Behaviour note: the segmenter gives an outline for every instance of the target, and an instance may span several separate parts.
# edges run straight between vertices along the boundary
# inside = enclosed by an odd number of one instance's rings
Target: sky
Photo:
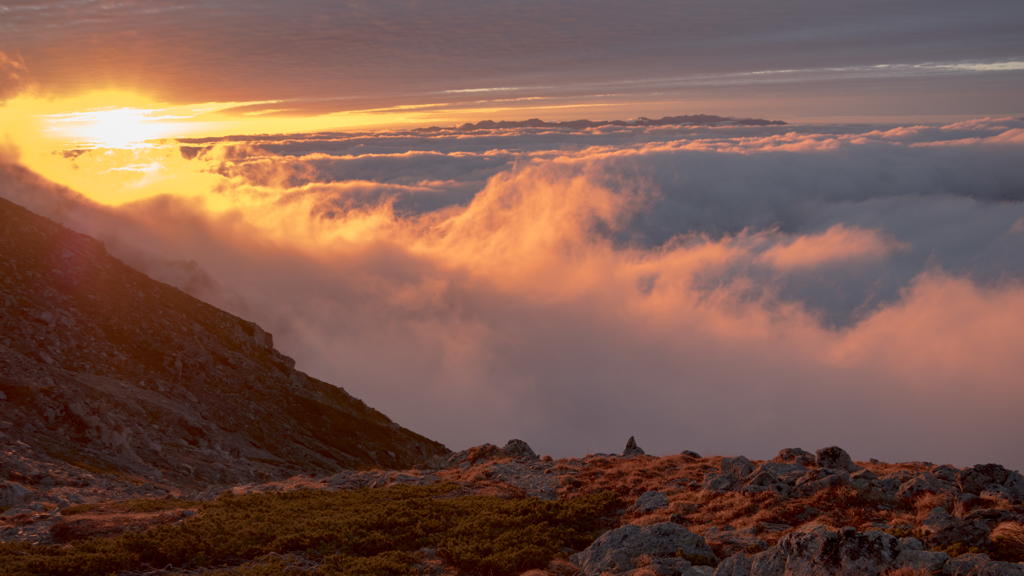
[[[856,459],[925,460],[962,466],[990,461],[1024,470],[1024,384],[1024,170],[1024,5],[1018,1],[750,2],[729,1],[259,2],[7,1],[0,2],[0,195],[104,241],[113,254],[151,275],[263,326],[306,373],[339,385],[409,428],[457,449],[520,438],[554,457],[621,451],[629,435],[651,453],[699,452],[770,459],[781,448],[841,445]],[[457,130],[458,124],[483,120],[623,120],[684,114],[783,120],[785,126],[626,126]]]

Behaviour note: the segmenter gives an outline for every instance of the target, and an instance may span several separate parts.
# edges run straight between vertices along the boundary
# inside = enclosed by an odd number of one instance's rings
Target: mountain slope
[[[444,446],[405,429],[344,391],[294,370],[294,361],[273,348],[272,338],[258,326],[202,302],[170,286],[157,282],[109,255],[101,243],[0,198],[0,436],[25,443],[33,450],[79,466],[187,485],[242,482],[365,467],[408,468],[428,458],[449,452]]]

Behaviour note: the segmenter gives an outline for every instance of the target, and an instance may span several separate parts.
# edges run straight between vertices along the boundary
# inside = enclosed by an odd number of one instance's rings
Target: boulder
[[[778,545],[751,557],[751,576],[777,576],[783,574],[810,574],[825,576],[880,576],[888,571],[900,552],[899,543],[895,537],[880,531],[859,533],[851,526],[838,531],[813,523],[782,538]]]
[[[621,456],[628,458],[643,455],[645,455],[645,453],[637,444],[633,436],[631,436],[627,442],[627,444]]]
[[[985,519],[961,519],[950,516],[949,520],[927,538],[928,543],[932,546],[939,545],[945,547],[960,543],[969,547],[974,546],[980,547],[987,545],[991,528]]]
[[[936,466],[932,471],[932,474],[937,478],[946,482],[955,483],[957,482],[957,476],[960,472],[960,470],[954,467],[947,465]]]
[[[766,462],[759,465],[747,476],[746,485],[751,486],[771,486],[777,483],[790,484],[794,484],[801,476],[807,472],[807,468],[799,464],[790,463]]]
[[[813,454],[799,448],[787,448],[780,451],[772,461],[784,463],[795,463],[807,466],[815,463],[815,458]]]
[[[1000,484],[991,484],[979,493],[979,497],[992,500],[1002,500],[1011,503],[1017,499],[1014,493],[1006,487]]]
[[[1010,478],[1010,471],[997,464],[986,464],[984,465],[978,465],[963,470],[958,473],[956,479],[961,490],[965,493],[978,495],[991,484],[1002,484]]]
[[[515,458],[519,458],[523,457],[531,459],[538,459],[538,456],[525,441],[517,439],[513,439],[508,441],[508,442],[502,450],[509,456]]]
[[[681,454],[695,459],[701,459],[702,457],[700,454],[693,451],[688,450],[684,450]]]
[[[14,482],[2,482],[0,485],[0,508],[12,508],[20,505],[29,499],[31,492],[19,484]]]
[[[674,561],[683,560],[686,565],[679,565],[678,568],[688,569],[693,564],[717,564],[718,560],[714,553],[701,536],[694,534],[681,525],[669,522],[645,526],[627,525],[604,533],[592,544],[581,552],[573,555],[570,560],[581,568],[582,576],[597,576],[603,572],[621,573],[640,567],[637,562],[641,557]]]
[[[905,481],[899,474],[889,474],[871,482],[872,486],[888,498],[895,498]]]
[[[825,468],[811,469],[797,481],[794,486],[795,493],[805,496],[811,495],[835,486],[849,486],[851,481],[848,473],[841,470]]]
[[[922,522],[922,527],[933,532],[937,532],[957,525],[961,520],[950,515],[946,509],[942,507],[936,507],[931,510],[929,514]]]
[[[897,498],[906,499],[912,498],[917,495],[926,492],[938,493],[943,489],[937,478],[927,472],[923,472],[916,475],[902,484],[896,494]]]
[[[1018,471],[1011,471],[1008,475],[1007,480],[1002,484],[1014,497],[1014,501],[1019,501],[1024,500],[1024,477]]]
[[[852,472],[861,469],[855,465],[846,451],[837,446],[833,446],[820,449],[816,452],[815,464],[820,468],[827,468]]]
[[[731,556],[722,561],[715,571],[714,576],[751,576],[752,561],[750,557],[743,553],[739,553]]]
[[[721,464],[721,474],[729,477],[736,481],[741,481],[747,477],[754,469],[753,465],[750,460],[743,456],[723,458]]]
[[[736,554],[755,550],[762,551],[769,548],[768,543],[759,538],[754,527],[741,530],[722,530],[712,527],[705,531],[703,536],[710,546],[722,553],[723,556],[730,557]]]
[[[665,493],[656,491],[650,491],[641,495],[637,500],[631,511],[640,514],[646,514],[661,509],[667,508],[669,504],[668,498]]]
[[[947,561],[943,567],[943,574],[949,576],[1024,576],[1024,565],[1005,562],[992,561],[986,554],[963,554]]]
[[[944,565],[951,558],[946,552],[937,552],[921,550],[908,549],[904,548],[899,554],[894,562],[894,568],[907,568],[935,575],[942,573]]]

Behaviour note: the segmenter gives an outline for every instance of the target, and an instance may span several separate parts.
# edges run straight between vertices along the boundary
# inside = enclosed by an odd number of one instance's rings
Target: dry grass
[[[953,502],[954,498],[947,494],[938,494],[925,492],[919,495],[913,501],[912,505],[915,511],[915,519],[918,524],[926,518],[934,508],[941,507],[951,514],[953,511]]]
[[[1002,522],[990,533],[990,539],[996,542],[1003,541],[1010,545],[1024,549],[1024,524],[1016,522]]]
[[[929,464],[920,462],[896,463],[889,463],[881,462],[874,465],[870,462],[856,461],[856,465],[867,469],[881,477],[890,474],[902,471],[917,472],[930,471],[935,467]]]

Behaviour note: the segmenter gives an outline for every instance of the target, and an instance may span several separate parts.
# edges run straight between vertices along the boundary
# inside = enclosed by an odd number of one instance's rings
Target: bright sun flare
[[[166,116],[156,116],[161,111],[135,108],[115,108],[110,109],[50,115],[46,118],[51,130],[71,139],[104,147],[119,148],[157,138],[170,136],[170,126],[162,121],[174,118]]]

